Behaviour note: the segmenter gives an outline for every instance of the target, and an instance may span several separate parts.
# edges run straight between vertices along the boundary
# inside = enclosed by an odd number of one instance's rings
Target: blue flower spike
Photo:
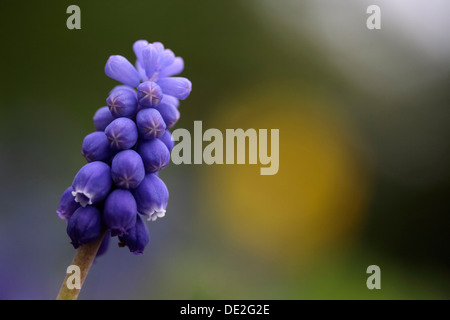
[[[150,221],[165,216],[169,197],[169,192],[164,182],[158,177],[159,171],[168,165],[174,144],[170,131],[180,118],[179,103],[188,97],[192,90],[192,83],[186,78],[178,76],[184,69],[184,60],[160,42],[149,43],[145,40],[138,40],[132,46],[137,60],[128,60],[119,54],[108,57],[104,70],[107,76],[119,82],[109,93],[106,99],[107,106],[99,108],[93,116],[95,131],[85,136],[80,150],[88,163],[81,168],[75,176],[71,186],[65,190],[61,197],[57,211],[58,216],[67,222],[67,233],[74,248],[78,248],[95,240],[106,234],[97,252],[97,258],[107,251],[111,237],[118,236],[120,246],[127,246],[132,254],[142,254],[149,242],[149,233],[144,216]]]

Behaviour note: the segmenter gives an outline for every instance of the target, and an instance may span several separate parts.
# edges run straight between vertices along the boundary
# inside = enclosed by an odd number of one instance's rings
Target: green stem
[[[73,274],[70,273],[66,274],[66,276],[63,282],[59,293],[56,299],[59,300],[76,300],[89,270],[95,258],[102,241],[104,237],[106,232],[103,232],[101,236],[96,240],[90,243],[81,246],[77,250],[71,264],[80,267],[80,289],[69,289],[67,286],[67,282],[68,278]]]

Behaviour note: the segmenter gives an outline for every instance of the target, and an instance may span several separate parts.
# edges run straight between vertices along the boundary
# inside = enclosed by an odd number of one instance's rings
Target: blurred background
[[[160,174],[171,193],[166,217],[149,224],[150,242],[143,256],[133,256],[114,239],[107,254],[95,261],[79,298],[83,299],[450,299],[450,201],[450,125],[450,40],[450,2],[443,0],[315,1],[311,0],[145,1],[0,1],[0,6],[0,206],[0,299],[55,299],[74,252],[65,231],[65,224],[56,214],[59,198],[85,161],[80,152],[83,137],[94,130],[91,118],[117,83],[104,75],[104,65],[109,55],[120,54],[134,62],[132,43],[139,39],[162,42],[185,60],[184,76],[193,81],[192,95],[180,105],[181,119],[176,127],[193,131],[193,120],[203,120],[203,129],[263,128],[280,130],[280,171],[274,176],[259,176],[260,165],[170,165]],[[81,30],[66,29],[66,8],[73,3],[81,7]],[[366,268],[373,263],[381,268],[381,290],[366,289]],[[368,30],[366,8],[373,3],[381,7],[381,30]]]

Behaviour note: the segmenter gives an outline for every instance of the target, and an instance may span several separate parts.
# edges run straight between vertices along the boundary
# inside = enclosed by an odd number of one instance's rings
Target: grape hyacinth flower
[[[138,87],[138,96],[145,100],[149,104],[142,107],[158,106],[159,95],[168,95],[178,99],[183,100],[187,98],[191,92],[192,86],[191,82],[187,79],[183,77],[172,77],[184,71],[184,60],[180,57],[175,57],[174,53],[169,49],[165,49],[163,45],[159,42],[149,43],[144,40],[139,40],[132,46],[137,58],[136,67],[135,69],[128,60],[121,56],[111,56],[108,60],[105,67],[105,74],[109,77],[131,87]],[[141,79],[143,84],[139,85]]]
[[[166,146],[168,148],[169,152],[171,152],[174,146],[174,141],[171,134],[169,130],[166,130],[159,138]]]
[[[112,150],[109,143],[108,139],[105,133],[101,131],[96,131],[86,136],[83,142],[81,152],[88,162],[97,161],[107,161],[112,155]]]
[[[112,182],[110,168],[106,163],[99,161],[95,161],[89,163],[82,167],[75,177],[72,184],[73,189],[72,193],[76,202],[80,203],[81,207],[98,203],[106,198],[111,188]]]
[[[136,91],[127,89],[122,89],[118,88],[118,89],[112,91],[106,100],[108,106],[113,117],[117,118],[120,117],[129,117],[135,114],[137,107],[138,103]]]
[[[127,189],[132,189],[137,187],[141,182],[144,179],[145,173],[144,165],[141,157],[136,151],[132,150],[125,150],[118,153],[114,158],[112,162],[111,168],[111,172],[112,178],[117,187]]]
[[[168,165],[174,144],[170,131],[180,117],[179,108],[180,101],[188,97],[192,88],[191,82],[183,77],[174,77],[184,70],[184,60],[180,57],[176,57],[172,50],[165,48],[161,42],[150,43],[144,40],[134,42],[133,49],[137,58],[134,66],[125,57],[118,55],[109,56],[104,69],[107,76],[122,83],[113,88],[106,98],[107,106],[100,107],[93,116],[95,130],[84,138],[80,151],[88,163],[81,168],[75,176],[71,186],[65,190],[61,197],[57,212],[58,216],[67,222],[66,230],[72,245],[77,251],[72,264],[79,266],[82,271],[82,283],[94,259],[107,251],[111,237],[118,237],[120,247],[127,246],[133,254],[142,254],[149,241],[149,231],[143,216],[152,221],[165,216],[169,195],[166,185],[158,176],[159,171]],[[67,275],[57,299],[76,299],[80,290],[69,290],[66,285]]]
[[[149,81],[145,81],[138,86],[138,96],[139,104],[144,107],[153,107],[158,105],[161,100],[163,96],[162,90],[161,89],[157,83]]]
[[[135,145],[138,138],[138,134],[137,130],[136,125],[133,120],[123,117],[113,120],[105,129],[105,133],[110,143],[111,148],[114,150],[124,150],[129,149]]]
[[[142,158],[143,162],[146,172],[151,173],[155,173],[159,171],[168,165],[170,158],[170,153],[165,144],[159,139],[152,139],[154,140],[144,141],[140,142],[137,148],[138,152]]]
[[[101,213],[96,207],[92,206],[78,208],[73,214],[68,221],[67,228],[67,232],[72,241],[72,243],[75,249],[84,244],[91,242],[96,239],[100,237],[102,230]]]

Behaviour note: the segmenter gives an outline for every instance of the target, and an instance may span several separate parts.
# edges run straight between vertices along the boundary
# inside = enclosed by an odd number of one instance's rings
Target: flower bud
[[[159,137],[163,134],[166,128],[165,122],[159,111],[153,108],[145,109],[138,112],[136,118],[137,127],[141,137],[148,140]]]
[[[141,157],[143,161],[146,172],[151,173],[157,172],[163,168],[168,165],[170,158],[170,154],[168,149],[162,141],[158,139],[154,139],[152,140],[144,140],[139,143],[137,147],[137,151]]]
[[[192,89],[192,83],[188,79],[181,77],[166,77],[158,80],[157,83],[162,90],[164,94],[169,95],[182,100],[186,99],[189,95]]]
[[[71,242],[75,249],[76,249],[82,245],[89,243],[95,240],[101,236],[102,228],[101,215],[100,211],[96,208],[92,206],[78,208],[73,214],[68,221],[67,229],[67,233],[72,241]]]
[[[158,56],[159,58],[159,53],[155,45],[150,43],[143,47],[141,51],[142,59],[142,66],[144,69],[148,79],[152,78],[157,70],[156,71]]]
[[[103,219],[106,225],[111,232],[111,236],[121,235],[134,226],[136,222],[137,207],[136,202],[132,194],[128,190],[116,189],[110,193],[105,202],[103,214]]]
[[[170,77],[174,75],[180,74],[183,71],[184,67],[184,62],[182,58],[180,57],[176,57],[172,63],[161,71],[159,75],[161,78],[166,77]]]
[[[136,222],[135,226],[127,231],[127,233],[119,237],[120,242],[124,245],[128,246],[129,250],[133,253],[139,255],[143,254],[145,248],[149,241],[149,232],[144,220],[137,213],[136,218]]]
[[[112,151],[108,140],[104,132],[100,131],[96,131],[86,136],[83,141],[81,152],[88,162],[97,161],[107,161],[112,155]]]
[[[96,130],[99,131],[104,131],[105,129],[114,119],[109,109],[110,108],[106,106],[98,109],[93,118],[94,125]]]
[[[132,147],[136,144],[138,136],[137,129],[135,123],[131,120],[127,118],[122,117],[116,119],[109,124],[105,129],[105,133],[109,141],[110,145],[113,150],[121,150],[128,149]]]
[[[153,45],[155,49],[158,54],[159,56],[163,50],[164,52],[165,47],[164,46],[161,42],[153,42],[152,45]]]
[[[168,49],[166,49],[160,53],[159,60],[159,72],[161,72],[173,63],[175,59],[175,56],[172,50]]]
[[[142,66],[141,62],[138,60],[137,59],[135,66],[136,64],[136,70],[137,70],[142,81],[147,81],[148,79],[144,69]]]
[[[75,211],[77,209],[80,207],[80,203],[75,202],[74,197],[72,194],[73,189],[70,185],[64,192],[61,197],[60,201],[59,206],[56,212],[58,213],[59,218],[60,218],[67,221],[70,217]]]
[[[83,207],[101,202],[105,199],[111,188],[112,182],[111,178],[110,167],[103,162],[98,161],[94,161],[83,166],[76,175],[73,181],[72,186],[73,190],[71,194],[75,197],[75,201],[79,203]]]
[[[137,205],[138,212],[148,217],[148,219],[153,221],[165,215],[169,194],[166,186],[162,180],[158,176],[154,174],[146,174],[145,178],[137,188],[132,191],[136,201]]]
[[[133,115],[136,111],[137,107],[137,93],[133,89],[129,90],[125,89],[117,89],[112,91],[106,100],[112,115],[117,118],[118,117],[129,117]]]
[[[170,132],[171,131],[166,130],[163,134],[163,135],[158,138],[165,144],[169,151],[170,152],[171,152],[174,146],[174,141]]]
[[[158,105],[161,100],[163,96],[161,88],[154,82],[149,81],[145,81],[138,86],[138,101],[140,105],[147,108],[148,107],[154,107]]]
[[[145,47],[146,46],[148,45],[148,41],[144,40],[137,40],[133,45],[133,50],[137,58],[137,60],[141,62],[142,64],[143,59],[142,52]]]
[[[113,180],[117,187],[126,189],[135,188],[140,184],[143,179],[145,175],[145,171],[142,159],[136,151],[132,150],[125,150],[120,152],[113,158],[111,168],[111,175]]]
[[[166,129],[171,129],[176,123],[179,119],[180,117],[180,113],[176,107],[174,105],[170,104],[166,104],[160,103],[156,108],[156,110],[158,110],[162,117],[166,125]]]
[[[131,87],[136,87],[140,82],[140,78],[138,73],[132,64],[125,58],[119,55],[110,56],[105,66],[105,74],[109,77]]]

